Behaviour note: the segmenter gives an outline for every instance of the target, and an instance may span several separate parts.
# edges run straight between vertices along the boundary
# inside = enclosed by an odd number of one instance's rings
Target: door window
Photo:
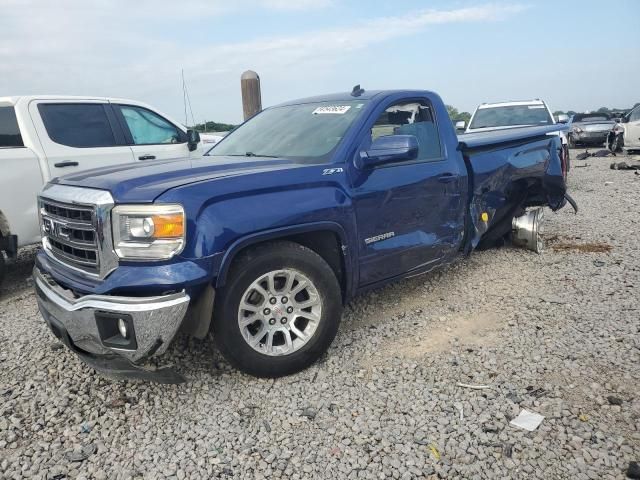
[[[121,106],[120,109],[127,125],[130,131],[135,145],[147,145],[184,143],[184,139],[182,133],[177,127],[158,115],[146,109],[132,106]]]
[[[71,147],[110,147],[116,145],[115,137],[106,113],[104,104],[64,104],[42,103],[38,107],[48,134],[53,142]]]
[[[442,157],[440,140],[432,107],[424,101],[415,101],[395,104],[389,107],[379,116],[371,130],[371,141],[379,137],[393,135],[413,135],[417,138],[419,147],[417,160],[428,161],[438,160]]]
[[[14,107],[8,106],[0,107],[0,148],[7,147],[22,147],[24,146],[15,113]]]

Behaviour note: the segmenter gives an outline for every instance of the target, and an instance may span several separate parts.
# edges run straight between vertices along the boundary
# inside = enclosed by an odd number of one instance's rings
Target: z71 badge
[[[336,168],[324,169],[322,175],[331,175],[336,173],[340,173],[344,172],[343,168],[340,167]]]

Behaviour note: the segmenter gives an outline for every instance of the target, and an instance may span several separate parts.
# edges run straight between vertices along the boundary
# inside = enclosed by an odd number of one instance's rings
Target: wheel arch
[[[290,241],[304,246],[312,250],[323,258],[333,270],[340,284],[344,301],[349,297],[353,283],[351,276],[350,260],[348,254],[346,232],[340,224],[333,222],[318,222],[300,225],[259,232],[245,236],[237,240],[226,250],[221,263],[215,283],[216,289],[225,286],[230,267],[240,254],[250,248],[273,241]]]

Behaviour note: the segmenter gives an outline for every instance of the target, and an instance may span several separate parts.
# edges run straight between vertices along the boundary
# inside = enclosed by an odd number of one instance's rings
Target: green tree
[[[207,121],[206,124],[202,123],[196,125],[191,127],[200,132],[219,132],[230,131],[237,127],[235,125],[215,122],[211,121]]]
[[[465,121],[468,125],[468,123],[471,118],[471,114],[468,112],[459,112],[458,109],[450,105],[445,105],[448,113],[451,120],[454,124],[459,121]]]

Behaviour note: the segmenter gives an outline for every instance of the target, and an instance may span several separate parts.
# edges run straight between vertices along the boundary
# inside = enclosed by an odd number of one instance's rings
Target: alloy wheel
[[[321,319],[322,309],[322,302],[318,291],[311,280],[299,271],[292,269],[283,269],[266,273],[254,281],[243,293],[238,310],[238,324],[243,338],[251,348],[260,353],[271,356],[281,356],[291,354],[306,345],[313,336]]]

